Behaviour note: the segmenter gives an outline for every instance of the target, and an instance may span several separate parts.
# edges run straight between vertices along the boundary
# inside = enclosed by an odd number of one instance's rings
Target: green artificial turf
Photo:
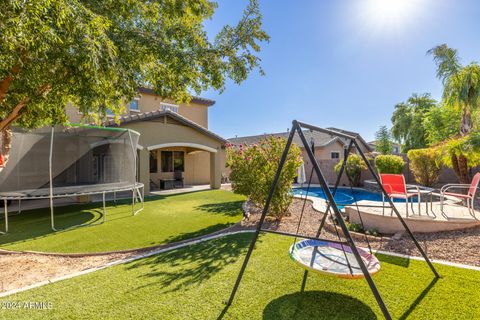
[[[211,190],[198,192],[165,196],[147,197],[145,203],[145,209],[133,217],[131,213],[131,203],[126,201],[109,204],[107,208],[107,223],[56,232],[51,231],[49,209],[33,210],[9,218],[10,231],[8,235],[0,235],[0,248],[15,250],[28,250],[50,252],[79,253],[88,252],[99,252],[147,247],[186,239],[220,230],[240,221],[242,214],[241,207],[244,197],[223,190]],[[100,219],[102,208],[101,203],[92,203],[87,205],[75,205],[56,208],[57,226],[61,227],[70,226],[81,223],[93,223]]]
[[[233,305],[226,310],[223,302],[228,298],[251,238],[251,234],[241,234],[210,241],[120,265],[4,298],[0,302],[3,306],[7,302],[21,302],[18,310],[2,310],[0,317],[7,319],[19,318],[32,319],[255,319],[381,319],[382,315],[365,280],[344,280],[310,272],[304,293],[300,292],[303,270],[290,259],[287,252],[293,239],[274,235],[262,235],[253,254]],[[374,279],[394,319],[480,319],[480,272],[439,265],[435,265],[442,277],[437,282],[424,262],[380,255],[381,270]],[[52,310],[29,310],[22,307],[23,302],[51,302]]]

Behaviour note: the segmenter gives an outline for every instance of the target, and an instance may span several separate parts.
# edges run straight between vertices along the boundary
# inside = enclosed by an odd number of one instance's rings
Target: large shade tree
[[[425,115],[429,112],[429,110],[435,107],[437,103],[427,92],[423,94],[414,94],[405,102],[399,103],[396,105],[391,119],[392,123],[392,134],[395,139],[402,144],[402,152],[407,152],[411,149],[425,148],[427,145],[427,134],[424,122]]]
[[[8,159],[10,144],[10,126],[15,125],[30,128],[67,122],[65,111],[67,103],[72,103],[83,113],[100,122],[108,109],[119,115],[124,107],[122,102],[135,96],[139,86],[151,86],[159,95],[179,101],[188,101],[192,92],[198,94],[208,88],[223,90],[226,80],[231,79],[237,83],[243,82],[251,71],[259,67],[260,60],[258,54],[262,41],[268,41],[268,36],[262,29],[262,17],[256,0],[250,0],[238,24],[224,26],[214,38],[206,34],[204,22],[212,17],[217,6],[215,2],[204,0],[40,0],[33,1],[6,0],[0,3],[0,141],[4,160]]]
[[[468,142],[470,132],[474,129],[473,116],[480,108],[480,67],[475,61],[465,66],[460,63],[457,50],[450,48],[446,44],[442,44],[431,49],[427,52],[432,55],[437,66],[437,77],[442,80],[444,86],[443,93],[444,104],[453,108],[459,111],[461,115],[461,119],[458,133],[460,137],[456,140],[445,143],[447,147],[443,149],[448,151],[449,161],[447,162],[454,170],[461,183],[468,183],[470,179],[469,168],[479,162],[471,160],[477,158],[475,153],[471,156],[470,147],[464,147],[471,144]]]

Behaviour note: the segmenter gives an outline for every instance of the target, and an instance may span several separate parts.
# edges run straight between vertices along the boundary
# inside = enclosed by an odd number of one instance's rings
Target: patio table
[[[421,187],[415,186],[415,188],[406,189],[408,190],[406,191],[413,192],[414,192],[418,194],[418,203],[419,215],[421,215],[421,199],[422,195],[426,195],[425,207],[425,211],[428,216],[429,210],[428,208],[430,203],[430,212],[434,213],[433,212],[433,195],[434,189],[425,187]]]

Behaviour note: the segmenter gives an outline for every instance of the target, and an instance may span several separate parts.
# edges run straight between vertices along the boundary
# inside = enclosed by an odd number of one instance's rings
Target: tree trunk
[[[467,158],[463,155],[459,155],[458,157],[454,154],[453,153],[451,157],[452,167],[459,181],[459,183],[465,184],[469,184],[470,182],[469,168],[468,167]]]
[[[466,106],[463,111],[462,116],[460,130],[460,134],[462,137],[468,135],[472,129],[473,126],[472,121],[472,117],[470,112],[469,111],[467,106]]]
[[[6,128],[0,132],[0,152],[3,157],[3,164],[0,165],[0,172],[2,171],[4,167],[7,163],[10,155],[12,133],[9,127],[7,128]]]
[[[467,158],[462,154],[457,157],[458,159],[459,177],[460,183],[467,184],[469,184],[471,179],[470,178],[468,165]]]

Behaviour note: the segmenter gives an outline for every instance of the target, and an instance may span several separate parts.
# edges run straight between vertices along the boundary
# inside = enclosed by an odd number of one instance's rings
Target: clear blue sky
[[[368,140],[373,139],[375,131],[382,125],[391,125],[390,118],[395,104],[405,100],[413,93],[430,92],[434,98],[441,98],[441,82],[435,78],[435,66],[431,57],[426,55],[426,51],[436,45],[445,43],[458,50],[464,64],[480,58],[480,0],[352,0],[259,0],[264,17],[264,28],[271,37],[271,41],[264,44],[260,55],[266,75],[261,77],[256,71],[241,86],[229,82],[222,94],[212,91],[205,92],[203,96],[216,100],[217,104],[210,109],[209,118],[210,129],[226,138],[283,131],[296,119],[325,127],[332,126],[359,132]],[[207,31],[213,34],[225,23],[233,24],[238,20],[247,0],[219,0],[219,6],[213,20],[206,23]]]

